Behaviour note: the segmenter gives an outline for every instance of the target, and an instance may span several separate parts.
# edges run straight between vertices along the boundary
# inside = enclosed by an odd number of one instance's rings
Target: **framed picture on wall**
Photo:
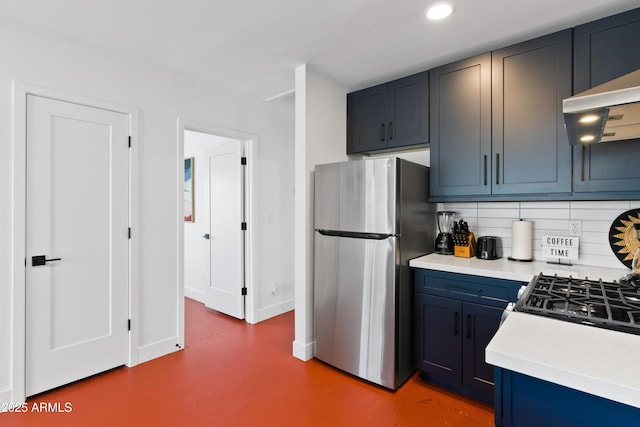
[[[194,157],[184,159],[184,222],[194,222],[194,174],[193,176],[194,168]]]

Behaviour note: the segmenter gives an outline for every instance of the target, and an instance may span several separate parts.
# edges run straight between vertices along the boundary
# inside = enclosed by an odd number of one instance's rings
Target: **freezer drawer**
[[[398,234],[396,197],[397,173],[397,159],[382,158],[321,165],[316,166],[315,177],[315,229],[338,230],[353,232],[361,232],[391,234]]]
[[[381,240],[326,236],[315,232],[314,300],[314,328],[317,358],[340,369],[375,383],[394,389],[397,385],[395,370],[395,299],[397,246],[396,237],[391,237]]]

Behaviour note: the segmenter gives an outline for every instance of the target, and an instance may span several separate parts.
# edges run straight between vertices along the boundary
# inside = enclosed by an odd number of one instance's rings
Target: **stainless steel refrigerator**
[[[394,390],[407,380],[416,370],[413,343],[413,285],[408,260],[434,251],[435,206],[427,202],[429,172],[427,167],[396,158],[378,158],[315,166],[314,313],[315,357],[346,372]]]

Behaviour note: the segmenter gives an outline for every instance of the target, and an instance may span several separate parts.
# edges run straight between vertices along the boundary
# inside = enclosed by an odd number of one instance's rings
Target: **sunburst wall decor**
[[[633,258],[636,251],[640,245],[636,236],[633,224],[640,223],[640,209],[633,209],[623,213],[616,218],[611,226],[609,233],[609,240],[611,248],[615,255],[626,267],[631,268]]]

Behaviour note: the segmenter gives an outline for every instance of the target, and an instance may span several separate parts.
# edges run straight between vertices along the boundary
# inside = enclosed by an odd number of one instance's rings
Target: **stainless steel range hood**
[[[565,118],[565,125],[568,135],[570,144],[596,143],[640,138],[640,70],[633,72],[563,100],[563,111]]]

